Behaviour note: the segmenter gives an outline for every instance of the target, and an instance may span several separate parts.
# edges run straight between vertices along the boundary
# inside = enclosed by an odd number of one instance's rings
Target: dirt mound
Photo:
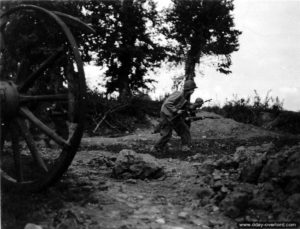
[[[266,130],[262,128],[247,124],[240,123],[235,121],[231,119],[225,118],[212,112],[207,112],[203,111],[199,113],[198,112],[197,116],[206,117],[213,117],[215,119],[207,118],[193,122],[191,126],[191,133],[193,141],[199,142],[199,141],[203,142],[203,140],[222,139],[246,140],[250,138],[263,138],[267,137],[276,138],[282,136],[282,134]],[[146,142],[150,142],[152,144],[159,139],[159,133],[155,134],[152,134],[154,126],[158,123],[158,118],[148,116],[147,118],[150,126],[147,128],[137,128],[134,133],[129,133],[121,134],[115,137],[101,137],[97,136],[91,137],[85,136],[82,140],[81,146],[85,148],[104,147],[108,145],[125,145],[134,148],[135,143]],[[179,143],[177,134],[173,132],[173,140]],[[149,148],[146,153],[150,150],[151,147],[147,147]],[[119,151],[123,148],[118,148]],[[145,144],[144,146],[147,148]]]
[[[206,112],[202,111],[204,112],[198,113],[198,116],[209,117],[214,117],[214,119],[206,118],[204,120],[200,120],[193,123],[191,127],[191,132],[193,137],[201,139],[202,138],[235,138],[242,139],[260,136],[269,136],[274,137],[279,135],[276,133],[262,129],[262,128],[247,124],[237,122],[232,119],[224,118],[215,114],[211,112]]]

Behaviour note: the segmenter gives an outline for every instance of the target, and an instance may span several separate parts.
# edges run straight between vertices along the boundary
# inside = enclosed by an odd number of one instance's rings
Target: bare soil
[[[221,119],[207,119],[193,123],[191,131],[193,138],[193,147],[191,152],[187,153],[180,151],[180,138],[175,135],[169,145],[169,152],[152,154],[164,165],[166,175],[158,179],[150,180],[131,179],[127,180],[119,180],[111,177],[112,160],[123,149],[132,149],[139,153],[150,153],[150,149],[158,138],[159,134],[151,134],[151,129],[138,129],[135,133],[113,138],[105,137],[86,137],[82,139],[81,147],[69,169],[60,182],[42,193],[26,194],[2,193],[2,229],[23,229],[27,223],[32,223],[40,226],[45,229],[60,228],[101,228],[110,229],[114,228],[127,229],[135,228],[142,229],[179,229],[214,228],[236,228],[236,221],[226,216],[219,206],[212,204],[204,204],[199,194],[200,185],[208,176],[198,173],[201,166],[201,160],[196,163],[191,158],[196,155],[202,157],[203,161],[207,158],[219,158],[225,155],[232,155],[238,146],[254,146],[272,142],[279,148],[299,143],[299,136],[294,136],[267,131],[263,129],[249,125],[238,123],[230,119],[219,118]]]

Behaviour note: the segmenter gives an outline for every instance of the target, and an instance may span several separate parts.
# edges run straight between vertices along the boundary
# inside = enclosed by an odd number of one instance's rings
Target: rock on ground
[[[115,165],[113,168],[113,177],[125,179],[156,179],[164,175],[164,171],[163,167],[156,158],[148,154],[138,154],[132,150],[125,149],[121,150],[116,160]]]

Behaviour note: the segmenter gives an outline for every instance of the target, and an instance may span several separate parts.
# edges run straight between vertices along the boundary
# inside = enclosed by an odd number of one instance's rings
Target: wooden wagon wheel
[[[83,132],[85,108],[85,94],[86,86],[83,66],[77,44],[69,28],[64,22],[72,21],[76,23],[82,23],[75,19],[62,13],[50,11],[34,5],[22,5],[11,9],[1,15],[1,43],[0,83],[1,117],[0,135],[1,143],[1,175],[3,188],[15,189],[27,191],[38,191],[44,189],[58,180],[68,168],[78,149]]]

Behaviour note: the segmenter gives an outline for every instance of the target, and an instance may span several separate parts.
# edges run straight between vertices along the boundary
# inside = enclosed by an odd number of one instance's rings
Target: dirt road
[[[165,176],[153,180],[127,179],[116,179],[111,177],[112,163],[121,149],[131,149],[139,153],[147,153],[159,135],[152,135],[149,130],[139,130],[133,134],[117,138],[87,137],[82,140],[81,147],[68,171],[60,182],[42,193],[28,194],[18,194],[6,193],[2,195],[2,229],[23,229],[27,223],[32,223],[38,225],[45,229],[62,228],[88,228],[151,229],[236,228],[236,221],[226,216],[220,206],[204,197],[207,189],[205,185],[209,183],[211,179],[215,179],[215,175],[201,173],[202,163],[208,158],[215,160],[227,155],[232,155],[238,146],[246,146],[259,145],[270,142],[277,142],[281,144],[296,144],[300,141],[296,137],[286,140],[287,136],[274,133],[251,126],[237,123],[231,119],[198,121],[192,128],[193,142],[193,150],[189,153],[184,153],[179,150],[179,139],[175,135],[170,144],[170,150],[166,154],[153,154],[165,168]],[[227,175],[229,182],[236,182],[234,176]],[[239,221],[250,219],[240,217]],[[232,169],[232,174],[236,173]]]

